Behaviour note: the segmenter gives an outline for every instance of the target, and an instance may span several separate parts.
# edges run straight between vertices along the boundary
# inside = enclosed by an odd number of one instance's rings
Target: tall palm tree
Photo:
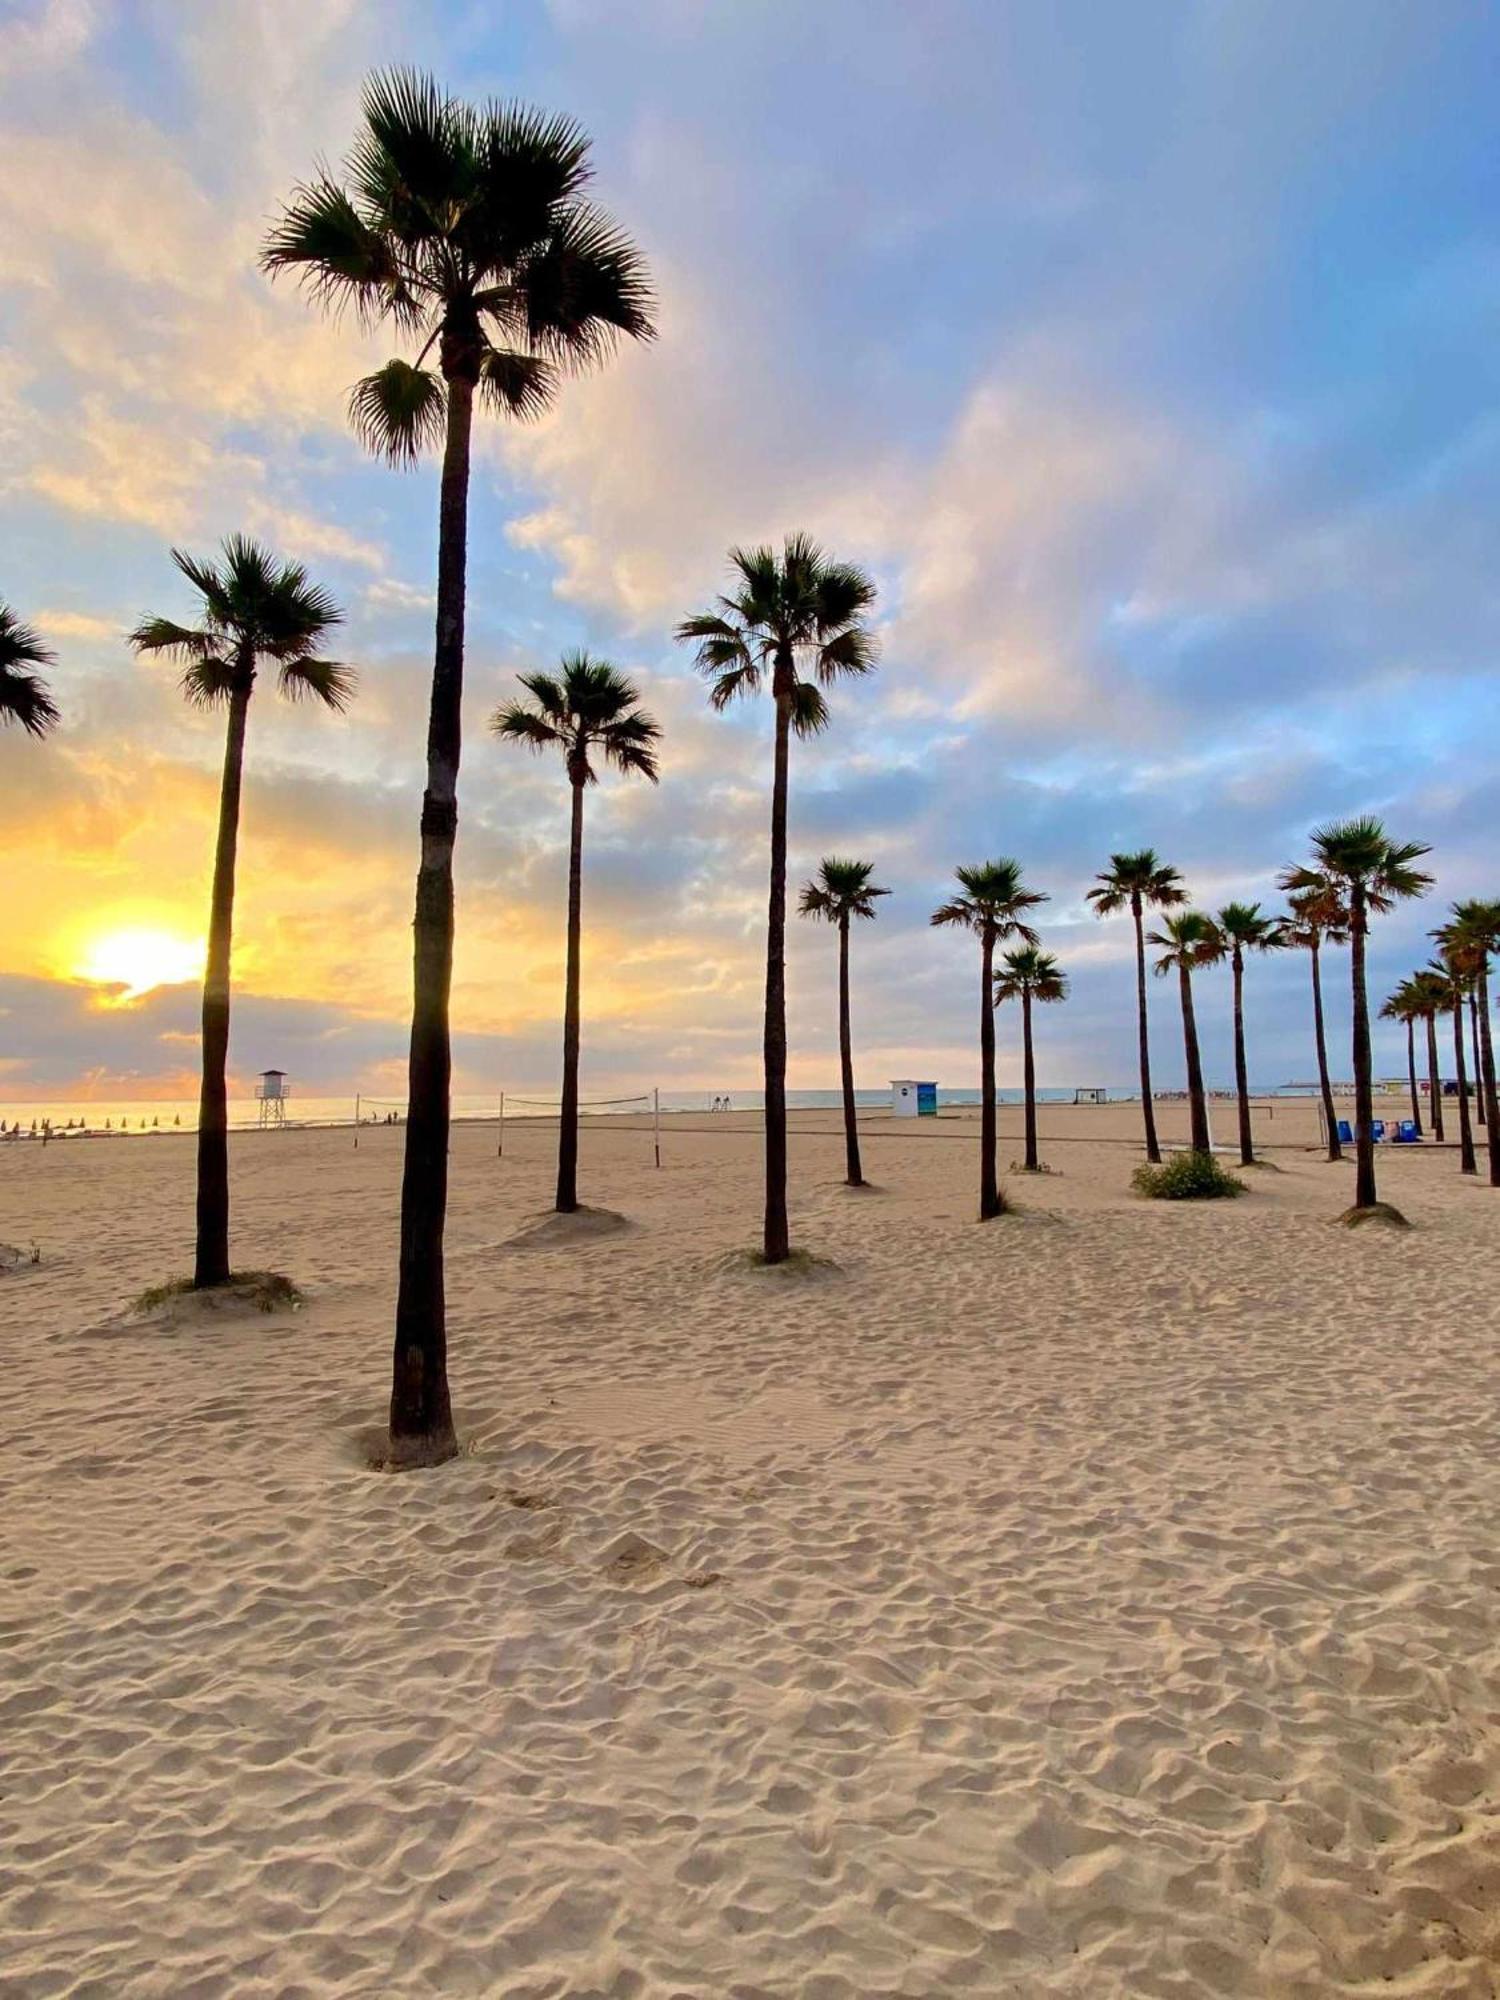
[[[1025,889],[1018,861],[1002,858],[956,869],[955,874],[962,893],[932,912],[931,925],[964,927],[978,935],[981,947],[981,1167],[979,1220],[986,1221],[1002,1214],[1005,1206],[999,1190],[996,1153],[994,953],[997,945],[1014,937],[1033,947],[1039,943],[1038,934],[1025,921],[1025,914],[1050,899],[1046,893]]]
[[[850,1013],[849,942],[851,919],[873,920],[876,915],[875,900],[891,892],[872,883],[874,863],[826,856],[821,862],[818,877],[803,887],[799,907],[801,916],[822,919],[837,925],[839,944],[839,1024],[841,1076],[846,1144],[846,1181],[851,1188],[863,1186],[857,1126]]]
[[[1428,1118],[1433,1138],[1438,1144],[1445,1141],[1442,1088],[1435,1018],[1444,1006],[1442,981],[1434,976],[1428,968],[1412,973],[1406,982],[1425,1028],[1427,1048],[1429,1088]]]
[[[585,197],[591,173],[588,138],[573,121],[498,102],[475,108],[446,95],[430,77],[399,69],[370,77],[363,90],[362,126],[339,182],[323,171],[297,189],[263,246],[262,265],[271,273],[294,272],[326,310],[352,306],[368,324],[386,323],[417,346],[415,362],[397,357],[354,387],[350,421],[366,446],[401,466],[441,443],[436,625],[414,930],[414,984],[390,1427],[393,1462],[431,1465],[456,1452],[447,1377],[443,1245],[446,1211],[451,1050],[449,1012],[453,948],[453,870],[460,757],[470,451],[475,399],[500,417],[531,418],[551,403],[563,372],[602,361],[620,336],[644,340],[652,335],[650,284],[635,246]]]
[[[1490,1014],[1489,985],[1489,963],[1491,955],[1500,949],[1500,901],[1473,899],[1452,905],[1450,927],[1474,969],[1473,1018],[1478,1027],[1477,1057],[1479,1101],[1486,1130],[1489,1185],[1500,1188],[1500,1107],[1497,1103],[1496,1068]]]
[[[1472,969],[1460,950],[1445,946],[1439,962],[1427,969],[1442,1008],[1451,1013],[1453,1024],[1461,1173],[1476,1174],[1477,1166],[1468,1098],[1468,1083],[1465,1044],[1465,1012],[1473,981]]]
[[[1222,948],[1216,925],[1205,913],[1187,910],[1162,918],[1160,930],[1149,933],[1147,941],[1161,952],[1154,969],[1160,977],[1177,971],[1182,1015],[1190,1115],[1190,1148],[1195,1153],[1210,1154],[1211,1144],[1191,981],[1192,971],[1220,957]]]
[[[1373,1086],[1366,964],[1369,917],[1388,912],[1399,901],[1423,896],[1432,885],[1432,877],[1414,866],[1430,849],[1423,843],[1394,843],[1379,819],[1366,815],[1322,826],[1312,832],[1313,866],[1306,870],[1292,870],[1284,885],[1295,891],[1331,880],[1347,900],[1351,948],[1352,1054],[1355,1088],[1356,1189],[1352,1215],[1377,1208],[1373,1123]]]
[[[994,996],[996,1004],[1019,997],[1022,1010],[1023,1040],[1023,1073],[1025,1108],[1025,1169],[1034,1172],[1039,1170],[1036,1125],[1036,1108],[1031,1005],[1060,1003],[1067,998],[1068,982],[1055,957],[1030,944],[1004,954],[994,978]]]
[[[19,620],[8,605],[0,599],[0,725],[14,722],[33,737],[43,737],[59,722],[59,709],[38,669],[53,665],[56,657],[32,628]]]
[[[1245,1042],[1243,994],[1245,955],[1247,950],[1263,952],[1281,948],[1285,940],[1280,920],[1263,913],[1258,903],[1229,902],[1221,908],[1214,923],[1218,941],[1215,958],[1229,957],[1233,982],[1233,1029],[1240,1163],[1244,1166],[1254,1165],[1254,1157]]]
[[[1348,912],[1337,885],[1325,877],[1310,885],[1313,870],[1294,868],[1283,871],[1278,883],[1285,890],[1301,879],[1305,886],[1289,896],[1290,916],[1283,926],[1283,941],[1288,947],[1305,949],[1309,953],[1317,1062],[1329,1161],[1336,1162],[1342,1158],[1327,1052],[1320,966],[1320,952],[1324,944],[1342,945],[1348,942]]]
[[[1409,1095],[1412,1121],[1419,1138],[1422,1130],[1420,1099],[1417,1077],[1415,1036],[1416,1022],[1425,1015],[1425,1000],[1409,977],[1397,986],[1380,1007],[1380,1017],[1404,1024],[1407,1038]]]
[[[321,656],[321,649],[343,614],[300,564],[280,561],[257,543],[238,535],[223,543],[222,562],[200,561],[174,548],[171,559],[201,600],[201,623],[188,627],[162,617],[147,617],[129,637],[137,653],[164,655],[182,664],[182,692],[195,706],[225,708],[227,723],[202,1004],[202,1063],[197,1149],[195,1289],[223,1285],[230,1277],[226,1070],[230,1020],[232,928],[245,740],[250,702],[261,665],[275,665],[281,694],[294,701],[310,698],[339,713],[346,707],[355,683],[351,669]]]
[[[862,676],[874,668],[878,647],[866,621],[877,596],[873,581],[857,566],[831,560],[810,536],[789,534],[780,554],[768,546],[730,551],[733,591],[719,598],[716,609],[689,617],[676,628],[678,641],[694,644],[697,667],[708,678],[710,704],[721,712],[738,697],[754,695],[768,680],[775,711],[764,1031],[765,1147],[764,1262],[778,1265],[790,1255],[787,1197],[785,938],[789,748],[792,733],[803,739],[822,731],[829,718],[822,688],[846,676]]]
[[[499,738],[520,743],[539,753],[555,747],[562,753],[571,790],[571,807],[562,1083],[555,1207],[564,1214],[577,1210],[578,1104],[580,1041],[580,984],[583,803],[586,788],[597,781],[596,756],[622,773],[635,773],[657,782],[656,747],[660,726],[639,708],[637,688],[612,665],[579,650],[562,656],[560,677],[538,672],[517,677],[532,699],[503,704],[492,718],[491,728]]]
[[[1111,855],[1109,870],[1100,873],[1087,898],[1100,918],[1129,906],[1135,930],[1139,1059],[1147,1160],[1155,1165],[1161,1158],[1155,1124],[1150,1065],[1144,912],[1146,908],[1166,909],[1184,904],[1187,899],[1178,870],[1160,862],[1153,849]]]

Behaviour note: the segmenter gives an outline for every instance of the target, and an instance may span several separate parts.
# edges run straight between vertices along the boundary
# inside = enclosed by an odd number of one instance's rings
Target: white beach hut
[[[891,1080],[892,1114],[899,1117],[937,1116],[937,1082],[909,1079]]]

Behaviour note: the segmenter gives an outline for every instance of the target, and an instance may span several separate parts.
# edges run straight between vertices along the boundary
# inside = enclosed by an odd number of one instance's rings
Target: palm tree
[[[1409,1088],[1412,1121],[1419,1138],[1422,1130],[1419,1090],[1417,1078],[1415,1036],[1416,1022],[1425,1015],[1425,999],[1409,977],[1396,987],[1379,1009],[1380,1017],[1402,1023],[1406,1027]]]
[[[225,707],[227,724],[202,1002],[202,1065],[197,1146],[196,1244],[193,1286],[201,1290],[230,1280],[226,1069],[230,1021],[232,927],[245,739],[250,701],[261,664],[276,665],[280,692],[293,701],[312,697],[338,713],[346,707],[355,683],[351,669],[321,656],[320,649],[343,614],[300,564],[280,561],[258,544],[240,535],[224,542],[222,563],[199,561],[174,548],[171,559],[201,599],[201,623],[188,627],[162,617],[146,618],[129,637],[137,653],[164,654],[183,665],[181,688],[188,701],[203,708]]]
[[[1024,921],[1025,913],[1050,899],[1045,893],[1028,890],[1022,884],[1020,864],[1013,859],[1001,858],[955,870],[962,894],[936,909],[929,921],[936,926],[959,926],[978,934],[981,946],[981,1146],[980,1221],[991,1220],[1005,1211],[998,1183],[996,1148],[994,996],[994,956],[996,945],[1015,936],[1031,947],[1040,943],[1037,933]]]
[[[1388,912],[1397,901],[1421,897],[1432,885],[1432,878],[1413,865],[1431,850],[1423,843],[1393,843],[1379,819],[1366,815],[1313,830],[1314,865],[1309,869],[1291,871],[1284,884],[1295,891],[1331,880],[1347,900],[1351,946],[1352,1054],[1355,1088],[1356,1192],[1351,1214],[1355,1216],[1378,1207],[1374,1159],[1373,1090],[1366,966],[1369,917]]]
[[[803,886],[799,907],[801,916],[822,919],[837,925],[839,941],[839,1023],[841,1074],[846,1145],[846,1181],[851,1188],[863,1186],[857,1126],[850,1015],[849,940],[851,919],[873,920],[876,915],[875,900],[891,892],[872,883],[873,863],[827,856],[820,863],[819,877]]]
[[[475,398],[501,417],[533,418],[550,404],[563,371],[601,362],[620,336],[646,340],[652,334],[650,285],[636,248],[585,197],[591,171],[587,136],[572,121],[497,102],[477,109],[445,95],[431,78],[400,69],[371,77],[363,88],[363,123],[340,184],[324,171],[298,188],[265,243],[261,263],[270,272],[294,271],[326,310],[352,305],[366,323],[386,322],[419,345],[415,363],[397,357],[354,387],[350,416],[361,441],[396,465],[414,465],[422,450],[442,444],[435,640],[414,931],[414,987],[401,1208],[400,1260],[390,1422],[392,1460],[400,1464],[437,1463],[456,1452],[447,1379],[443,1249],[446,1208],[451,1049],[449,1011],[453,948],[453,868],[460,759],[470,447]]]
[[[1288,947],[1305,949],[1309,952],[1317,1061],[1329,1162],[1339,1162],[1342,1154],[1328,1064],[1319,957],[1323,944],[1344,945],[1348,940],[1348,911],[1336,884],[1324,877],[1312,882],[1313,871],[1294,867],[1283,872],[1278,883],[1285,890],[1301,879],[1305,886],[1288,897],[1291,914],[1283,926],[1283,941]]]
[[[1444,948],[1440,962],[1427,969],[1441,1007],[1452,1013],[1455,1053],[1455,1069],[1459,1126],[1461,1173],[1476,1174],[1477,1164],[1468,1099],[1468,1085],[1465,1043],[1465,1011],[1473,980],[1471,967],[1461,951],[1450,946]]]
[[[1192,970],[1213,962],[1223,951],[1214,920],[1202,912],[1187,910],[1163,918],[1160,930],[1149,933],[1147,941],[1161,952],[1154,970],[1161,977],[1177,971],[1183,1024],[1190,1116],[1190,1148],[1194,1153],[1211,1154],[1211,1145],[1191,982]]]
[[[1135,929],[1139,1058],[1147,1159],[1152,1164],[1160,1163],[1161,1155],[1155,1126],[1150,1067],[1144,912],[1147,906],[1163,909],[1179,906],[1187,901],[1178,870],[1161,863],[1153,850],[1111,855],[1109,870],[1096,876],[1097,886],[1088,892],[1087,899],[1101,919],[1129,905]]]
[[[1030,944],[1004,954],[994,978],[995,1004],[1017,998],[1021,1000],[1023,1032],[1023,1070],[1025,1109],[1025,1169],[1034,1172],[1039,1170],[1037,1143],[1032,1024],[1032,1002],[1043,1004],[1059,1003],[1067,998],[1068,982],[1055,957]]]
[[[1240,1159],[1241,1166],[1253,1166],[1254,1158],[1244,1028],[1243,992],[1245,952],[1251,950],[1263,952],[1280,948],[1285,943],[1280,920],[1262,913],[1259,903],[1229,902],[1220,909],[1215,924],[1218,944],[1214,959],[1230,958],[1233,982],[1233,1028]]]
[[[499,738],[522,743],[539,754],[554,746],[562,752],[571,789],[571,809],[563,1059],[555,1209],[566,1214],[577,1210],[578,1101],[580,1034],[581,883],[584,792],[596,780],[595,755],[622,773],[637,773],[656,783],[659,725],[639,708],[637,689],[608,662],[594,660],[583,650],[562,656],[560,677],[539,673],[518,676],[532,701],[502,704],[492,719],[491,728]]]
[[[876,642],[865,621],[877,595],[873,581],[857,566],[833,561],[805,534],[788,535],[780,556],[768,546],[730,551],[734,591],[719,598],[717,609],[692,616],[677,626],[677,639],[695,646],[696,665],[709,681],[711,706],[721,712],[738,697],[756,694],[768,679],[775,710],[770,869],[764,1026],[765,1146],[764,1262],[778,1265],[790,1255],[787,1201],[785,935],[789,743],[792,734],[808,738],[824,729],[829,716],[821,689],[842,677],[866,675],[876,663]]]
[[[1489,962],[1491,954],[1500,949],[1500,902],[1474,899],[1452,905],[1451,930],[1472,966],[1474,975],[1471,1019],[1477,1023],[1477,1057],[1479,1104],[1486,1129],[1489,1185],[1500,1188],[1500,1108],[1497,1104],[1496,1069],[1490,1015],[1489,986]]]
[[[55,654],[45,646],[33,628],[21,622],[6,603],[0,600],[0,725],[15,722],[30,735],[43,738],[59,721],[59,710],[38,669],[55,664]]]
[[[1444,1003],[1442,982],[1427,969],[1412,973],[1404,984],[1410,989],[1412,998],[1425,1025],[1428,1061],[1429,1093],[1429,1122],[1433,1138],[1438,1143],[1445,1142],[1442,1087],[1436,1029],[1436,1017]]]

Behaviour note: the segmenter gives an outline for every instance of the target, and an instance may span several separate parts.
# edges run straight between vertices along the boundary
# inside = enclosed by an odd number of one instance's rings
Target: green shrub
[[[1149,1198],[1168,1200],[1186,1200],[1232,1198],[1245,1192],[1245,1184],[1223,1168],[1212,1154],[1191,1151],[1172,1155],[1160,1166],[1142,1165],[1133,1173],[1132,1184],[1138,1193]]]

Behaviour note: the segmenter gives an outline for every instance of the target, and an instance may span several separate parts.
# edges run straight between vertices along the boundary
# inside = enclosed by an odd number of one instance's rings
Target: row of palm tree
[[[1497,1114],[1496,1068],[1489,1010],[1489,959],[1500,946],[1500,902],[1473,899],[1452,905],[1448,921],[1433,931],[1438,957],[1400,982],[1381,1008],[1382,1015],[1407,1026],[1408,1070],[1414,1120],[1420,1123],[1416,1069],[1415,1032],[1419,1021],[1426,1029],[1430,1100],[1434,1137],[1443,1139],[1443,1101],[1437,1050],[1436,1019],[1441,1012],[1452,1015],[1461,1172],[1477,1173],[1477,1160],[1470,1106],[1469,1051],[1473,1057],[1473,1109],[1485,1136],[1489,1185],[1500,1188],[1500,1118]],[[1468,1018],[1470,1051],[1465,1049],[1465,1014]]]
[[[262,247],[262,268],[299,279],[316,306],[390,328],[404,349],[352,389],[348,415],[361,442],[399,468],[440,447],[436,619],[414,924],[413,993],[390,1420],[392,1462],[435,1464],[456,1451],[447,1372],[444,1264],[451,1053],[450,1021],[471,449],[475,409],[524,421],[549,407],[569,374],[601,364],[620,343],[654,337],[652,286],[639,250],[589,199],[590,141],[572,121],[507,104],[466,105],[414,71],[372,75],[363,90],[360,126],[340,177],[321,169],[295,190]],[[718,710],[767,688],[775,705],[764,1031],[766,1127],[763,1256],[772,1264],[787,1258],[785,929],[790,745],[827,725],[826,687],[875,666],[872,579],[795,534],[782,547],[733,550],[731,591],[680,625]],[[205,991],[198,1280],[216,1284],[228,1273],[223,1076],[239,783],[249,698],[260,662],[276,664],[284,690],[342,708],[353,682],[320,648],[339,611],[299,570],[242,541],[228,543],[222,568],[175,558],[204,601],[199,627],[148,619],[133,636],[139,649],[178,657],[191,698],[226,705],[228,729]],[[562,751],[572,791],[564,1093],[557,1194],[559,1207],[575,1205],[583,796],[600,760],[654,779],[656,727],[615,670],[581,655],[564,660],[562,676],[523,676],[530,702],[510,702],[493,720],[501,738]],[[1368,914],[1428,884],[1411,866],[1425,849],[1392,847],[1376,822],[1350,822],[1314,836],[1318,863],[1290,884],[1300,941],[1312,951],[1321,1036],[1317,947],[1346,931],[1352,946],[1361,1200],[1374,1201],[1364,943]],[[1001,1212],[995,1157],[993,1006],[1020,998],[1029,1077],[1031,1004],[1058,998],[1066,984],[1024,918],[1043,898],[1004,860],[959,870],[959,893],[931,921],[974,931],[981,944],[982,1215]],[[1238,927],[1186,911],[1178,877],[1149,853],[1115,857],[1092,896],[1100,916],[1128,905],[1135,920],[1142,1090],[1148,1157],[1157,1161],[1146,1022],[1145,911],[1163,911],[1158,972],[1179,971],[1197,1144],[1208,1136],[1191,1006],[1191,972],[1227,950],[1236,975],[1237,1075],[1244,1101],[1242,977],[1245,951],[1262,948],[1254,905]],[[841,1043],[850,1180],[860,1183],[848,1015],[847,929],[879,893],[864,865],[831,858],[802,907],[839,927]],[[39,671],[51,657],[7,611],[0,626],[0,714],[41,735],[57,716]],[[1020,940],[995,975],[996,945]],[[1035,1165],[1034,1108],[1028,1114],[1028,1165]],[[1317,898],[1337,896],[1342,929]]]

